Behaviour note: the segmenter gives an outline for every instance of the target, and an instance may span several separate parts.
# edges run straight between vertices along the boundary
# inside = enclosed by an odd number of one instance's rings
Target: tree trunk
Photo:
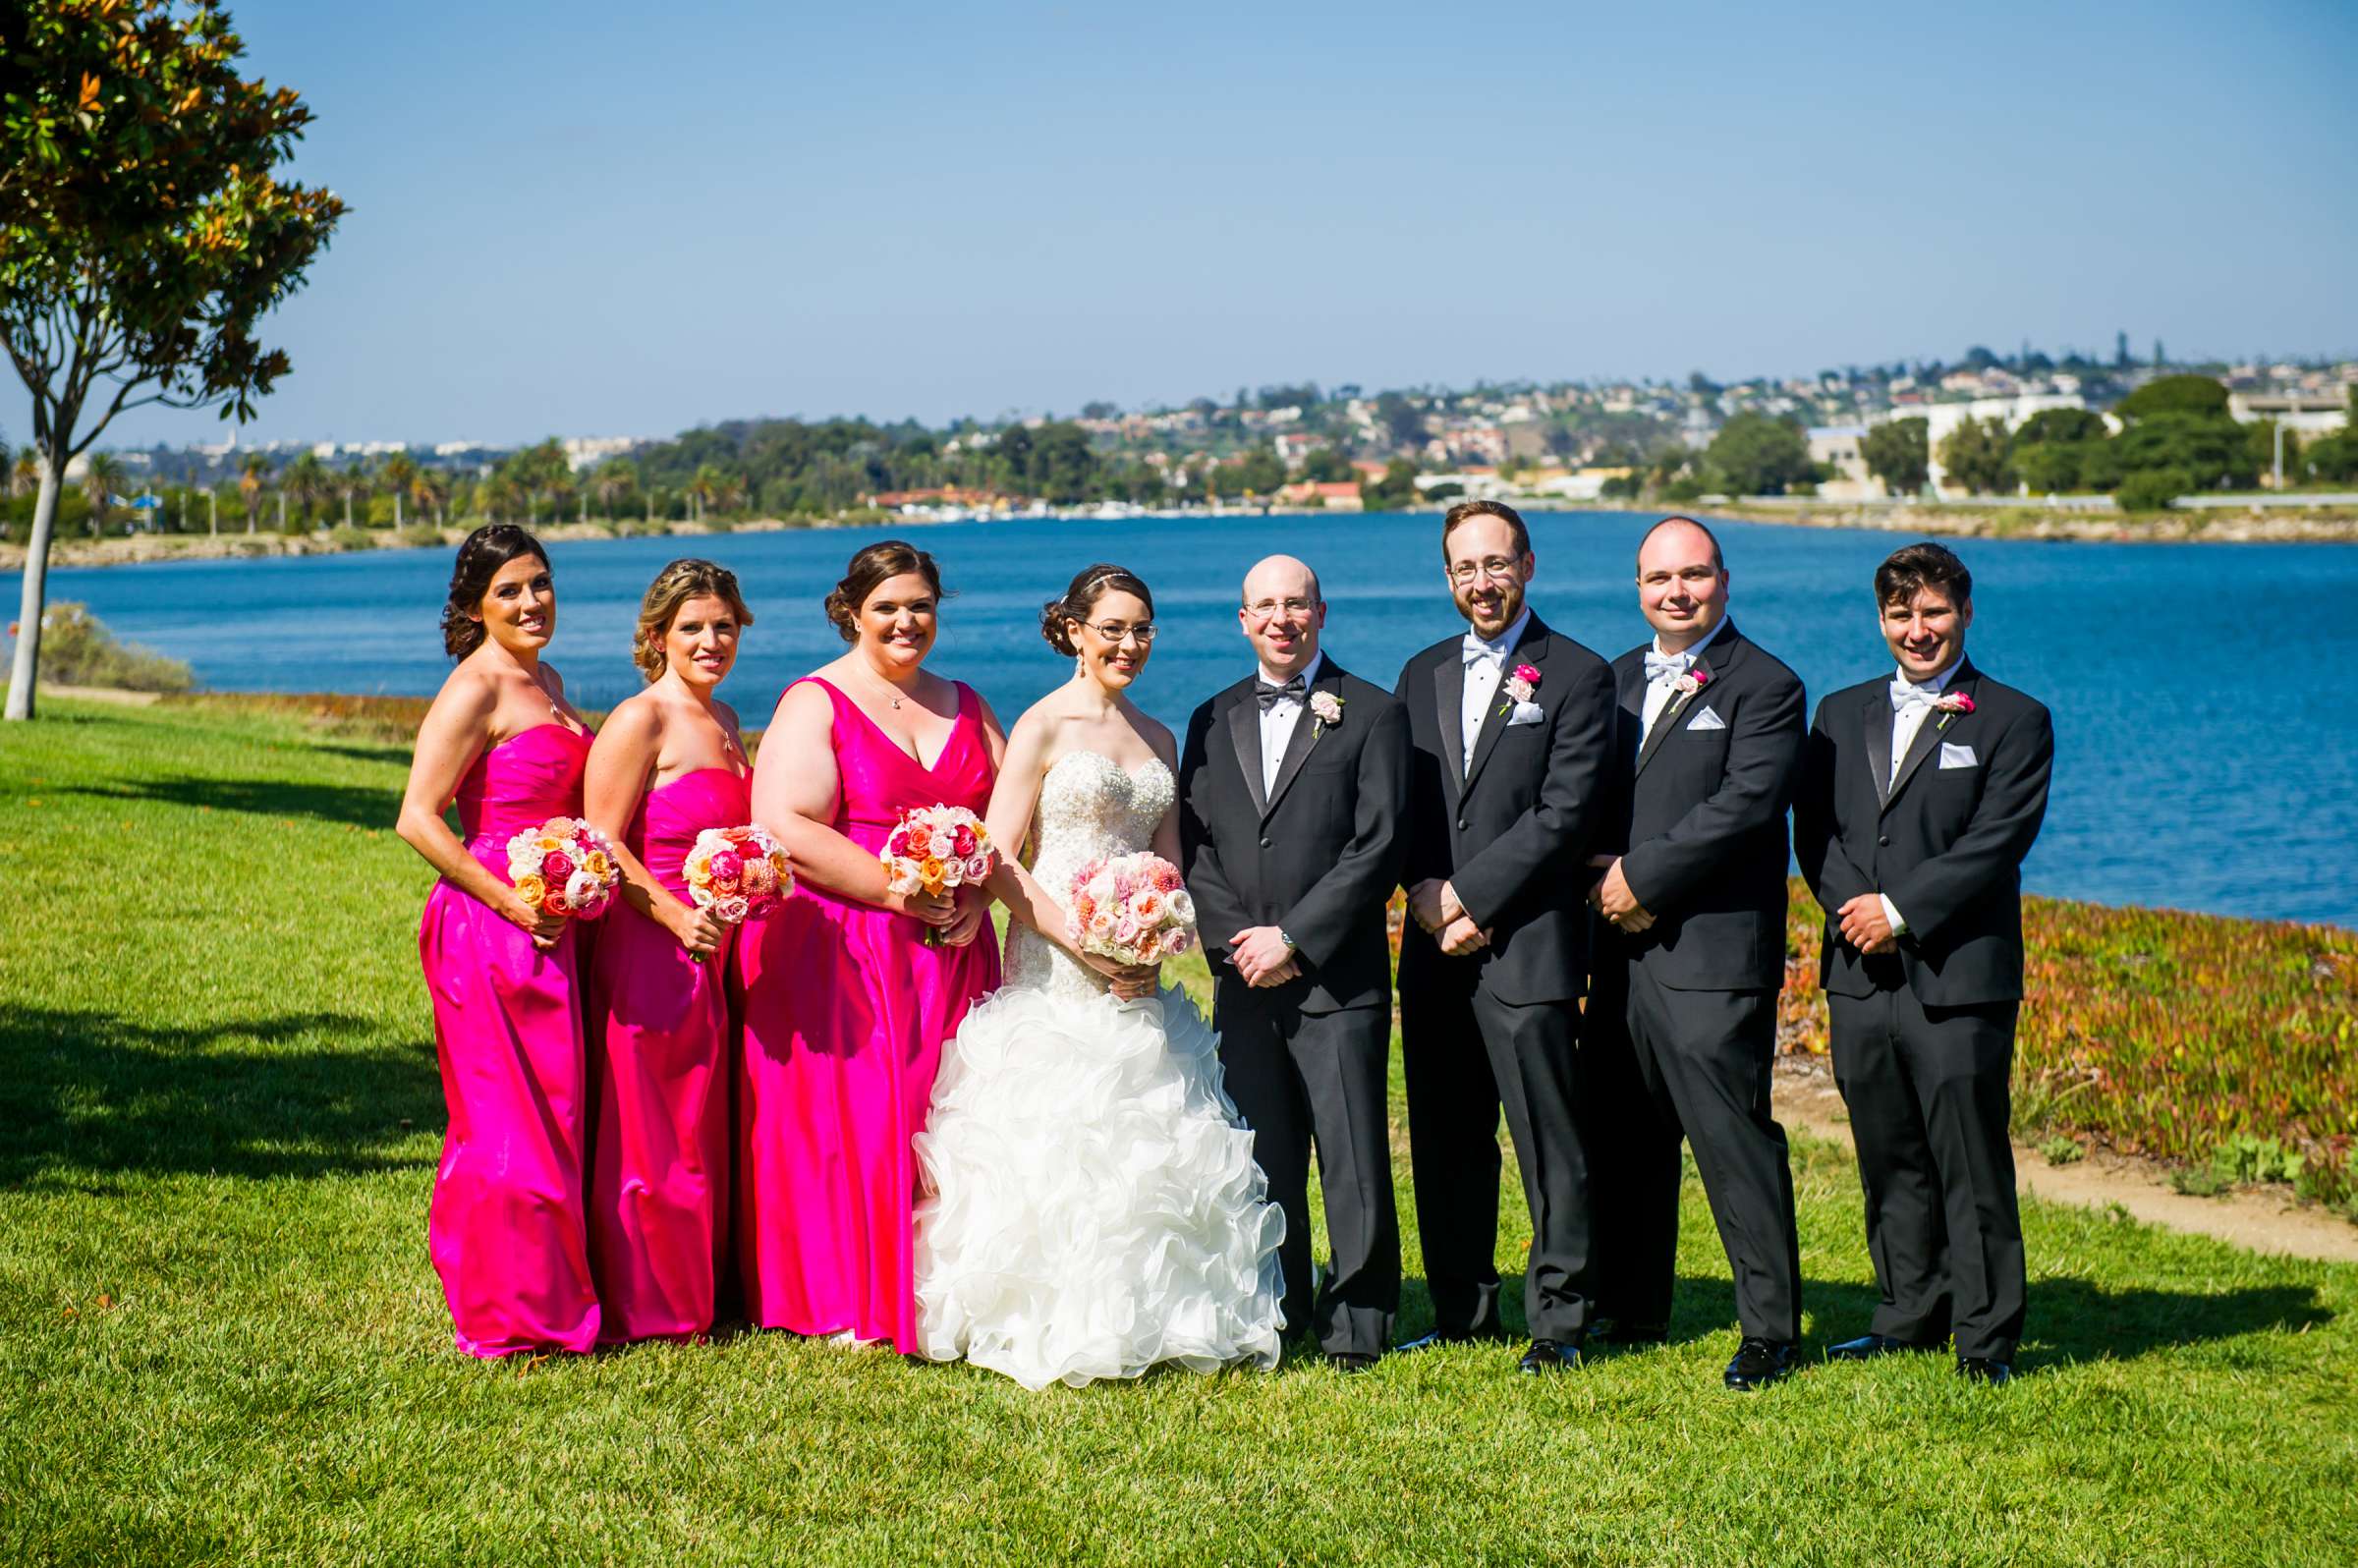
[[[208,488],[208,535],[217,536],[217,505],[218,499],[217,492]]]
[[[344,526],[348,529],[353,526],[352,501],[352,493],[348,488],[343,494],[344,508]]]
[[[392,493],[395,509],[395,519],[394,526],[398,530],[404,526],[403,517],[403,497],[401,489],[395,488]]]
[[[282,490],[277,493],[277,521],[278,531],[283,534],[286,531],[286,493]]]
[[[30,534],[28,538],[23,575],[18,637],[15,647],[4,717],[11,722],[34,718],[34,700],[48,557],[60,496],[64,454],[53,450],[44,453]]]

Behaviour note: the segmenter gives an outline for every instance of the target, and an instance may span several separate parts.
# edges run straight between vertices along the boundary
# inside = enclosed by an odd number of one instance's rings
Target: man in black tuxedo
[[[1412,1164],[1421,1238],[1437,1326],[1403,1349],[1501,1334],[1495,1258],[1501,1107],[1515,1150],[1534,1228],[1524,1304],[1532,1340],[1520,1368],[1535,1374],[1577,1363],[1592,1312],[1591,1209],[1587,1161],[1574,1113],[1577,1009],[1589,970],[1588,863],[1600,823],[1613,725],[1611,671],[1596,653],[1548,627],[1524,602],[1537,564],[1523,521],[1505,504],[1474,500],[1452,507],[1443,521],[1445,579],[1469,630],[1413,656],[1394,693],[1408,714],[1412,747],[1405,881],[1417,929],[1404,935],[1399,980]]]
[[[1868,1240],[1881,1298],[1866,1336],[1830,1348],[1829,1357],[1846,1360],[1938,1347],[1953,1334],[1959,1372],[1980,1381],[2005,1382],[2024,1322],[2025,1267],[2009,1137],[2009,1076],[2023,973],[2019,870],[2045,816],[2053,753],[2051,718],[2042,703],[1984,675],[1965,655],[1965,635],[1973,620],[1970,573],[1949,549],[1928,542],[1895,551],[1875,574],[1881,630],[1898,666],[1896,679],[1866,682],[1824,699],[1811,733],[1795,814],[1797,859],[1826,917],[1822,963],[1836,1079],[1850,1113],[1865,1195]]]
[[[1259,671],[1199,706],[1189,723],[1181,762],[1182,857],[1214,979],[1214,1020],[1227,1089],[1254,1134],[1256,1158],[1285,1215],[1284,1311],[1289,1328],[1313,1330],[1322,1351],[1347,1372],[1368,1368],[1388,1345],[1401,1277],[1388,1139],[1387,1085],[1392,992],[1385,905],[1399,877],[1408,759],[1406,718],[1388,693],[1349,674],[1319,650],[1326,611],[1315,574],[1301,561],[1274,555],[1246,575],[1239,619]],[[1314,1306],[1307,1171],[1316,1145],[1333,1267]]]
[[[1788,853],[1786,815],[1798,779],[1808,712],[1801,681],[1784,665],[1742,635],[1727,615],[1728,576],[1717,540],[1700,522],[1673,516],[1649,531],[1638,552],[1638,600],[1656,636],[1614,660],[1618,717],[1610,841],[1591,902],[1600,919],[1595,980],[1582,1033],[1583,1111],[1591,1118],[1600,1297],[1614,1317],[1614,1336],[1643,1342],[1664,1336],[1673,1292],[1682,1136],[1690,1145],[1733,1273],[1742,1339],[1722,1380],[1730,1389],[1755,1389],[1790,1373],[1798,1345],[1800,1281],[1794,1198],[1784,1136],[1769,1110],[1777,995],[1783,980]]]

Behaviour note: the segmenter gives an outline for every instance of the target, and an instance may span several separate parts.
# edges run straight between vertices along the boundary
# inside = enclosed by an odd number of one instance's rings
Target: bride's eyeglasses
[[[1133,638],[1141,646],[1152,644],[1158,629],[1152,622],[1130,624],[1117,621],[1090,624],[1092,630],[1108,643],[1119,644],[1126,638]]]

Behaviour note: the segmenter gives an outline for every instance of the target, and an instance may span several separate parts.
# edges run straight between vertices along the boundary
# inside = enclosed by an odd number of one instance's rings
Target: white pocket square
[[[1542,723],[1545,717],[1544,710],[1534,701],[1518,701],[1514,706],[1508,718],[1508,727]]]
[[[1971,745],[1942,743],[1937,766],[1942,769],[1970,768],[1978,766],[1978,758]]]
[[[1705,705],[1689,723],[1689,729],[1697,731],[1719,730],[1726,728],[1723,720],[1712,707]]]

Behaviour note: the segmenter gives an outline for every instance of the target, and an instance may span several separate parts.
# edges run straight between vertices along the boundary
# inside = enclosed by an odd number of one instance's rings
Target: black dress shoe
[[[1825,1353],[1827,1361],[1864,1361],[1886,1355],[1908,1353],[1920,1354],[1938,1349],[1937,1345],[1925,1344],[1870,1332],[1858,1338],[1828,1346]]]
[[[1990,1358],[1959,1356],[1956,1365],[1957,1372],[1968,1381],[1997,1386],[2008,1383],[2012,1376],[2010,1365],[2005,1361]]]
[[[1578,1368],[1582,1361],[1582,1348],[1579,1341],[1559,1341],[1547,1339],[1535,1339],[1519,1360],[1518,1372],[1532,1376]]]
[[[1356,1352],[1330,1353],[1327,1358],[1339,1373],[1347,1375],[1361,1373],[1370,1370],[1376,1364],[1377,1358],[1376,1354]]]
[[[1795,1344],[1746,1336],[1724,1372],[1723,1384],[1732,1391],[1752,1391],[1784,1379],[1794,1372],[1797,1353]]]

